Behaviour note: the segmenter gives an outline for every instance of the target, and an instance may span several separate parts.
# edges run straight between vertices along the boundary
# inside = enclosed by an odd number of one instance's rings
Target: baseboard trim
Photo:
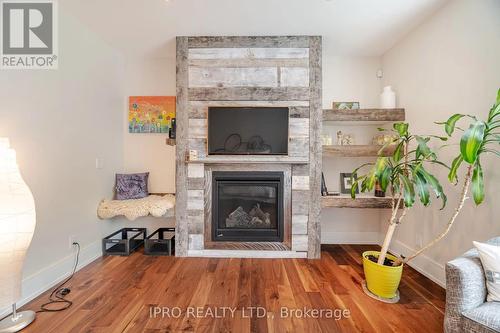
[[[26,304],[42,294],[46,291],[54,287],[65,279],[70,275],[74,265],[75,253],[73,253],[27,277],[23,278],[21,299],[17,303],[18,308]],[[100,240],[81,248],[79,262],[77,267],[77,271],[91,263],[102,255],[101,242]],[[0,309],[0,319],[10,314],[12,310],[10,307],[6,309]]]
[[[321,236],[321,243],[324,244],[379,244],[380,235],[379,232],[326,232],[322,231]]]
[[[407,264],[420,273],[439,285],[444,288],[446,287],[445,267],[428,256],[424,254],[418,256]],[[398,240],[392,240],[390,248],[390,252],[397,254],[410,254],[415,252],[416,250],[408,246],[402,242]]]

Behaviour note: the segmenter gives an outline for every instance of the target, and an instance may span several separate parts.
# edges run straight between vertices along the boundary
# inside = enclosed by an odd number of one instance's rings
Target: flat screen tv
[[[285,107],[209,107],[208,112],[208,151],[209,155],[288,155],[288,138],[289,108]]]

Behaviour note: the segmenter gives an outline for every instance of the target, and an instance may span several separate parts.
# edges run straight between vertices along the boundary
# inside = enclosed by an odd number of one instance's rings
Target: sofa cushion
[[[500,302],[486,302],[476,308],[463,312],[463,316],[470,320],[497,332],[500,332]]]

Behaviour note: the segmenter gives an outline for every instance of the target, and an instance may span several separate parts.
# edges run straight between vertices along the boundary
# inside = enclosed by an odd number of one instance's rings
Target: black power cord
[[[72,244],[77,246],[77,251],[76,255],[75,262],[71,275],[64,281],[57,286],[52,292],[49,297],[49,302],[44,303],[40,306],[40,310],[36,311],[37,313],[44,312],[58,312],[66,310],[72,306],[73,302],[63,298],[70,293],[71,289],[64,287],[73,277],[76,271],[78,265],[80,252],[80,245],[77,241]],[[62,307],[55,308],[49,307],[55,304],[62,304]]]

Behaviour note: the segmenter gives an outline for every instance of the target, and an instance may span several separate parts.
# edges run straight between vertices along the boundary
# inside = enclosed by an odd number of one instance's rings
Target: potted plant
[[[456,129],[463,131],[460,140],[460,151],[457,157],[453,161],[448,176],[449,181],[458,184],[457,172],[462,164],[466,164],[466,173],[462,185],[461,195],[457,206],[449,220],[444,231],[430,242],[409,256],[405,257],[400,256],[400,261],[405,263],[411,260],[434,245],[448,234],[462,209],[467,199],[468,190],[472,185],[472,193],[473,199],[476,205],[480,205],[483,201],[485,196],[484,186],[484,171],[481,162],[481,157],[488,154],[500,157],[500,151],[497,150],[500,143],[500,88],[497,93],[496,102],[490,110],[486,120],[479,120],[475,115],[455,114],[450,117],[446,122],[438,123],[444,125],[446,134],[451,137]],[[467,130],[463,130],[455,125],[462,119],[469,119],[472,121]]]
[[[388,229],[382,247],[381,251],[368,251],[363,253],[363,262],[367,287],[370,292],[383,299],[395,299],[402,273],[403,266],[400,260],[394,256],[387,253],[395,230],[402,222],[410,209],[414,206],[417,197],[424,206],[429,206],[431,197],[430,192],[434,192],[435,196],[441,199],[443,209],[446,204],[446,198],[441,185],[435,176],[427,168],[430,164],[446,166],[437,159],[437,155],[428,145],[429,141],[434,138],[444,140],[448,138],[442,137],[413,135],[409,131],[409,125],[405,123],[395,123],[391,131],[395,133],[395,138],[381,149],[375,163],[367,163],[353,171],[353,176],[360,170],[370,165],[371,167],[367,173],[357,178],[352,180],[351,196],[355,199],[357,190],[361,192],[371,192],[378,182],[383,192],[389,192],[392,198],[391,212]],[[391,156],[380,156],[387,151],[389,145],[396,146]],[[414,142],[416,148],[409,149]]]
[[[445,122],[439,123],[444,125],[446,133],[450,138],[456,129],[463,131],[460,141],[460,153],[453,161],[449,168],[448,180],[454,184],[458,183],[457,172],[462,164],[467,164],[466,174],[463,180],[461,195],[456,208],[449,219],[445,230],[434,239],[411,255],[406,257],[401,255],[397,257],[387,254],[388,249],[395,229],[400,224],[415,201],[416,192],[425,207],[430,203],[429,188],[435,193],[436,197],[441,198],[443,205],[441,209],[446,205],[446,197],[438,180],[424,168],[426,164],[436,164],[447,167],[444,163],[437,160],[437,155],[427,145],[432,136],[425,137],[412,135],[408,132],[408,125],[404,123],[394,124],[394,130],[398,136],[394,141],[397,146],[392,157],[379,157],[367,174],[353,181],[352,198],[356,197],[356,189],[360,186],[361,192],[370,191],[377,180],[384,191],[389,188],[392,198],[392,209],[389,227],[380,252],[370,251],[363,253],[363,261],[368,290],[374,294],[382,298],[390,299],[395,297],[401,276],[403,265],[431,247],[447,235],[456,220],[466,201],[468,191],[471,186],[474,202],[478,205],[484,201],[484,174],[481,162],[481,157],[489,153],[500,157],[500,152],[495,148],[500,142],[500,88],[497,94],[496,102],[491,109],[486,120],[480,120],[471,115],[455,114]],[[457,122],[464,118],[473,120],[466,131],[456,126]],[[417,145],[415,149],[408,151],[410,141],[416,141]],[[444,141],[448,138],[434,137]],[[397,212],[402,204],[402,211]]]

